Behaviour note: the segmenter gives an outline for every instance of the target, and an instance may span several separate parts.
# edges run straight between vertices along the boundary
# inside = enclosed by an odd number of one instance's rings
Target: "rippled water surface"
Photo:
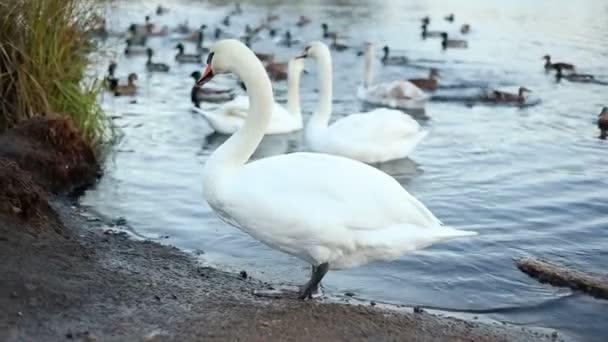
[[[526,1],[492,2],[477,0],[457,1],[295,1],[282,5],[278,0],[243,3],[244,15],[233,18],[229,31],[240,35],[246,23],[257,23],[269,10],[282,16],[274,26],[280,30],[290,26],[294,35],[307,41],[320,38],[320,23],[324,21],[347,36],[346,42],[356,47],[369,40],[406,53],[420,68],[377,66],[377,80],[426,76],[428,66],[440,67],[449,96],[467,96],[479,90],[473,86],[512,89],[524,84],[540,104],[524,108],[475,105],[449,101],[427,103],[425,114],[416,116],[429,134],[410,159],[380,165],[448,225],[480,232],[478,237],[441,244],[391,262],[376,263],[350,270],[330,272],[324,281],[326,291],[337,296],[349,290],[364,298],[393,303],[424,305],[449,310],[479,312],[499,320],[533,326],[551,327],[584,340],[600,340],[608,334],[608,303],[562,289],[542,285],[517,270],[512,259],[531,254],[605,275],[608,262],[608,179],[607,175],[608,143],[599,139],[595,121],[602,106],[608,105],[608,86],[563,82],[559,84],[543,71],[541,57],[548,52],[556,59],[573,62],[584,72],[608,81],[608,1]],[[88,191],[82,202],[109,216],[124,216],[137,233],[148,238],[169,237],[161,241],[189,250],[202,250],[204,262],[230,270],[242,270],[271,282],[303,282],[309,273],[307,264],[269,248],[236,229],[221,223],[201,197],[201,170],[208,156],[226,137],[214,135],[203,117],[192,112],[189,97],[192,80],[187,77],[202,66],[174,64],[175,42],[171,37],[151,39],[149,45],[156,49],[155,60],[171,63],[171,73],[146,75],[143,57],[125,58],[119,54],[124,47],[118,39],[109,39],[110,58],[118,58],[121,78],[133,71],[140,73],[140,92],[135,100],[104,95],[103,105],[113,116],[122,137],[107,155],[105,174],[96,188]],[[334,115],[344,115],[363,109],[355,94],[362,72],[362,61],[353,50],[334,54]],[[172,26],[187,19],[192,27],[205,23],[213,29],[229,10],[219,2],[182,2],[171,6],[171,13],[151,20]],[[420,40],[418,19],[427,14],[432,17],[431,29],[452,31],[457,38],[460,24],[470,22],[469,49],[441,52],[438,40]],[[129,1],[112,3],[107,12],[112,30],[124,30],[132,21],[143,22],[143,15],[154,12],[156,2]],[[266,137],[255,158],[306,149],[299,134]],[[302,80],[303,107],[306,120],[316,101],[317,78],[313,62]],[[283,60],[293,56],[304,46],[278,47],[263,33],[253,47],[259,51],[273,51]],[[300,13],[310,16],[314,22],[302,30],[292,27]],[[274,83],[277,100],[286,101],[286,84]],[[451,25],[440,18],[453,11],[457,21]],[[99,71],[106,70],[106,56],[100,61]]]

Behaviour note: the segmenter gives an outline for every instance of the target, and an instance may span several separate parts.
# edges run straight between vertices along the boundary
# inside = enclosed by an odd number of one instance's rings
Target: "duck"
[[[428,78],[408,79],[409,83],[410,82],[419,88],[425,90],[434,91],[438,89],[439,85],[439,77],[440,79],[439,71],[435,68],[431,68],[429,72]]]
[[[454,14],[452,13],[451,13],[443,18],[445,19],[445,20],[449,22],[453,22],[455,17],[454,18]]]
[[[376,168],[351,159],[322,153],[299,152],[273,156],[252,161],[249,160],[261,141],[272,118],[273,96],[271,83],[262,64],[246,46],[237,40],[223,40],[215,43],[211,50],[209,64],[198,84],[203,86],[217,74],[232,73],[245,81],[251,106],[242,127],[210,155],[204,166],[202,173],[203,198],[222,221],[244,232],[269,247],[295,257],[310,265],[312,272],[310,280],[295,293],[300,300],[310,299],[317,293],[320,283],[328,271],[358,266],[372,262],[394,260],[406,254],[446,240],[475,236],[477,232],[461,230],[444,225],[425,205],[409,193],[392,177]],[[294,295],[293,291],[285,291],[275,295],[290,297]],[[268,295],[262,291],[258,295]]]
[[[266,23],[272,23],[270,22],[276,21],[280,19],[280,16],[276,14],[273,14],[269,13],[266,18]]]
[[[160,16],[165,14],[169,12],[170,10],[170,9],[161,5],[158,5],[156,9],[156,15]]]
[[[150,72],[167,72],[171,69],[170,68],[167,64],[161,63],[155,63],[152,61],[152,57],[154,53],[152,49],[148,47],[147,52],[147,54],[148,58],[146,64],[146,69]]]
[[[554,63],[551,62],[551,57],[550,55],[546,55],[542,57],[545,61],[545,62],[544,66],[546,70],[561,68],[563,70],[569,70],[573,71],[575,70],[575,66],[573,64],[560,62]]]
[[[601,131],[600,135],[600,139],[601,139],[605,140],[608,136],[608,107],[603,107],[602,111],[601,112],[598,116],[598,122],[597,120],[598,127]]]
[[[104,78],[105,88],[108,90],[114,90],[118,84],[118,80],[115,76],[115,71],[117,67],[117,63],[113,61],[111,61],[108,67],[108,75]]]
[[[358,89],[357,95],[359,99],[367,103],[384,107],[404,109],[418,109],[423,108],[428,97],[423,91],[411,82],[404,80],[398,80],[377,84],[373,84],[373,74],[374,48],[372,43],[366,43],[364,55],[364,82]]]
[[[519,89],[517,94],[502,91],[494,90],[482,96],[482,100],[487,102],[504,103],[514,103],[523,104],[527,101],[527,97],[532,91],[522,86]]]
[[[460,29],[460,32],[463,34],[468,34],[470,32],[471,28],[469,24],[463,24]]]
[[[426,26],[430,24],[430,17],[428,16],[426,16],[422,18],[421,19],[422,26]]]
[[[309,17],[302,15],[300,15],[298,21],[296,22],[296,26],[301,27],[303,27],[307,25],[311,22],[311,19]]]
[[[297,44],[301,41],[300,40],[296,38],[294,39],[292,35],[290,30],[286,30],[282,38],[277,41],[278,44],[281,45],[288,47],[290,47],[295,44]]]
[[[427,24],[423,24],[421,27],[422,30],[421,35],[423,39],[429,38],[433,38],[442,37],[442,35],[446,32],[442,31],[429,31],[427,26],[429,25]]]
[[[343,51],[348,49],[349,48],[348,45],[347,45],[343,43],[338,40],[337,36],[333,35],[331,38],[332,41],[330,46],[331,48],[332,49],[338,51]]]
[[[147,53],[147,51],[145,47],[141,46],[133,46],[131,38],[127,38],[129,39],[126,39],[126,46],[124,51],[125,55],[130,56],[134,56],[143,55]]]
[[[214,88],[209,86],[204,88],[199,87],[195,84],[202,76],[201,72],[195,70],[190,76],[194,79],[195,83],[191,90],[191,100],[196,108],[200,108],[200,102],[224,102],[232,100],[235,96],[234,91],[230,88]]]
[[[268,74],[272,80],[286,80],[288,77],[288,63],[274,62],[272,62],[265,65],[266,69],[268,73]]]
[[[451,39],[448,38],[448,33],[444,31],[441,35],[442,39],[442,47],[444,50],[448,48],[465,48],[469,47],[467,41],[463,40],[459,40]]]
[[[214,31],[214,38],[215,40],[219,40],[223,34],[223,30],[219,27],[216,27]]]
[[[272,114],[269,125],[266,128],[265,134],[271,135],[276,134],[284,134],[298,131],[303,128],[303,120],[300,105],[299,88],[301,74],[304,68],[304,61],[301,59],[292,59],[289,61],[288,92],[287,108],[275,102],[271,104],[270,110]],[[239,95],[232,100],[221,105],[217,110],[211,111],[199,111],[207,120],[212,128],[219,134],[234,134],[243,125],[247,118],[250,105],[248,96]],[[244,88],[247,92],[252,83],[248,83],[243,79]],[[259,77],[269,78],[267,73],[264,68],[264,75]],[[208,62],[212,62],[213,57],[210,53],[211,58],[208,57]],[[233,51],[236,52],[241,49]]]
[[[561,66],[558,65],[554,67],[557,72],[555,76],[556,76],[556,82],[560,82],[562,78],[564,78],[569,81],[571,82],[586,83],[593,83],[597,82],[594,76],[595,75],[587,74],[570,73],[566,75],[563,74]]]
[[[128,83],[125,85],[121,85],[117,84],[113,90],[114,90],[115,97],[116,96],[132,96],[136,95],[137,91],[137,86],[136,82],[138,78],[137,74],[133,73],[132,73],[128,75]]]
[[[182,43],[178,43],[175,48],[179,51],[178,52],[175,57],[176,61],[180,62],[181,63],[201,63],[202,61],[202,56],[199,52],[199,54],[188,54],[184,53],[184,46]]]
[[[409,61],[409,59],[405,56],[390,56],[390,50],[389,46],[385,45],[383,48],[383,52],[384,54],[381,60],[383,65],[407,65]]]
[[[333,32],[329,31],[329,27],[327,23],[322,23],[321,26],[322,30],[322,34],[323,38],[327,39],[329,38],[333,39],[337,39],[338,38],[338,34],[335,32]]]
[[[145,19],[144,24],[136,24],[134,23],[129,26],[129,30],[132,35],[137,36],[145,36],[149,30],[153,29],[154,25],[155,24],[151,23],[150,16],[145,16]]]
[[[306,126],[305,133],[305,140],[307,145],[312,151],[342,156],[370,164],[380,163],[404,158],[411,154],[420,141],[427,135],[416,121],[402,111],[384,108],[379,108],[366,112],[351,114],[337,120],[330,125],[328,125],[332,112],[332,66],[331,55],[326,45],[320,42],[312,42],[299,58],[312,58],[318,63],[319,84],[320,94],[316,110]]]
[[[145,33],[145,31],[142,33],[138,33],[138,31],[135,24],[133,24],[129,26],[129,34],[130,34],[128,39],[130,40],[132,45],[143,46],[145,46],[147,42],[148,37]]]
[[[177,25],[172,31],[172,32],[182,34],[188,34],[191,32],[188,21],[187,19]],[[189,38],[187,39],[191,39],[193,38]],[[196,33],[197,32],[193,33],[196,34]],[[195,40],[197,39],[192,39]]]
[[[230,16],[228,15],[223,18],[222,23],[223,25],[228,27],[229,25],[230,27]]]

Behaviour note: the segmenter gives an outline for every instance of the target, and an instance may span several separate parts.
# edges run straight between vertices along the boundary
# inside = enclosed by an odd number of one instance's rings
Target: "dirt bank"
[[[13,161],[3,160],[0,165],[0,309],[0,341],[49,341],[68,340],[91,341],[166,341],[231,340],[293,341],[297,340],[444,341],[507,341],[560,340],[562,336],[553,336],[500,324],[492,325],[438,317],[427,313],[393,313],[366,305],[360,306],[331,304],[309,301],[263,299],[252,295],[252,291],[267,286],[258,280],[199,266],[193,257],[176,249],[148,241],[136,241],[123,234],[109,228],[108,224],[85,213],[66,200],[48,193],[57,183],[49,179],[42,179],[43,186],[35,182],[36,177],[44,177],[46,171],[33,174]]]

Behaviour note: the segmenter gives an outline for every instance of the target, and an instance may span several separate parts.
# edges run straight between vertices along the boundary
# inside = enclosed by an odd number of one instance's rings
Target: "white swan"
[[[366,43],[364,61],[364,79],[363,83],[358,89],[357,94],[360,100],[371,104],[393,108],[410,109],[419,109],[423,108],[428,97],[422,90],[412,83],[406,80],[397,80],[385,83],[373,84],[374,45],[370,43]]]
[[[351,159],[324,154],[300,152],[266,158],[247,163],[250,157],[261,141],[271,119],[271,112],[274,100],[270,81],[262,64],[246,46],[237,40],[221,40],[212,47],[207,68],[198,83],[201,87],[217,73],[236,73],[245,83],[250,100],[249,114],[240,129],[234,134],[209,157],[203,171],[203,193],[208,203],[223,221],[240,229],[269,246],[297,257],[312,264],[313,271],[311,279],[301,290],[300,298],[310,298],[329,268],[335,269],[359,265],[376,260],[389,260],[440,241],[477,234],[473,232],[457,230],[443,225],[424,205],[402,188],[396,180],[375,168]]]
[[[330,51],[323,42],[312,42],[301,57],[310,57],[317,60],[320,80],[320,95],[317,109],[307,124],[305,132],[305,140],[311,151],[333,154],[347,157],[368,163],[377,163],[404,158],[411,154],[417,145],[427,134],[414,119],[398,110],[383,108],[379,108],[368,112],[351,114],[336,121],[328,126],[329,119],[332,113],[332,64]]]
[[[275,102],[273,103],[271,119],[265,134],[283,134],[301,130],[303,127],[303,121],[300,107],[299,86],[301,74],[304,68],[304,64],[303,60],[293,59],[289,61],[288,72],[288,94],[287,109],[281,105]],[[205,117],[215,131],[221,134],[233,134],[243,125],[247,117],[249,105],[249,100],[248,96],[239,95],[232,100],[225,103],[216,110],[212,111],[197,111]]]

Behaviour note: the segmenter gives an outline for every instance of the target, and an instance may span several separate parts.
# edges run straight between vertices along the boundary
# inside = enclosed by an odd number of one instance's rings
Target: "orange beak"
[[[197,86],[200,87],[201,87],[212,79],[214,76],[211,66],[212,65],[208,65],[204,72],[202,76],[197,82]]]

